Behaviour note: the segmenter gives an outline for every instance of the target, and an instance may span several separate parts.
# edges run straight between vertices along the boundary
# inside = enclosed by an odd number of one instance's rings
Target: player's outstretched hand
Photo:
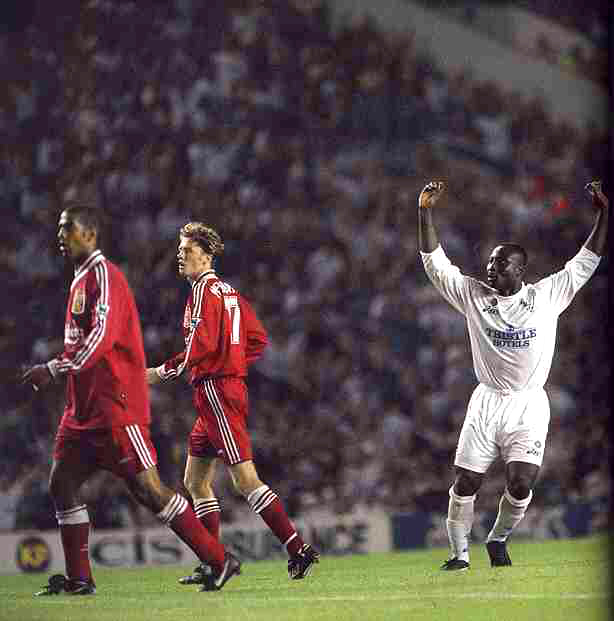
[[[440,181],[430,181],[424,188],[420,194],[418,199],[419,207],[425,209],[433,207],[439,200],[445,189],[444,183]]]
[[[591,197],[593,205],[600,208],[609,209],[609,201],[607,197],[602,190],[602,180],[597,181],[593,181],[586,184],[585,189]]]
[[[24,385],[30,384],[34,391],[37,391],[51,382],[53,378],[49,369],[46,364],[38,364],[31,367],[24,372],[21,377],[21,384]]]

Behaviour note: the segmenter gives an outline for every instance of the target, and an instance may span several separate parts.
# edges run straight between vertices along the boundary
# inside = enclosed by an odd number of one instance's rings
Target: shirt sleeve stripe
[[[194,289],[193,299],[195,300],[192,309],[192,320],[196,319],[200,320],[200,317],[202,302],[204,296],[205,282],[198,284]],[[190,356],[192,345],[197,329],[197,324],[192,325],[184,359],[177,369],[177,375],[181,375],[183,372],[188,362]]]
[[[107,321],[106,313],[98,316],[97,326],[88,336],[81,351],[75,357],[72,362],[74,369],[77,370],[82,367],[93,352],[106,333]],[[105,263],[101,262],[93,268],[101,291],[99,301],[103,305],[108,306],[108,272]]]
[[[88,336],[81,349],[75,356],[73,360],[61,361],[57,368],[61,372],[65,372],[71,370],[76,371],[80,370],[91,356],[105,336],[108,324],[107,313],[100,313],[97,318],[97,326]],[[109,304],[108,270],[105,262],[103,261],[94,266],[94,270],[101,293],[100,294],[99,303],[108,308]]]

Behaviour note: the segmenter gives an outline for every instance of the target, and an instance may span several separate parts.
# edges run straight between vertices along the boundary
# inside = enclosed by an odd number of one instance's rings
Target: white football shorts
[[[541,466],[543,458],[550,417],[550,409],[547,394],[543,388],[519,392],[504,392],[479,384],[473,392],[468,405],[465,420],[459,436],[454,465],[483,474],[500,455],[506,464],[512,461],[525,462]]]

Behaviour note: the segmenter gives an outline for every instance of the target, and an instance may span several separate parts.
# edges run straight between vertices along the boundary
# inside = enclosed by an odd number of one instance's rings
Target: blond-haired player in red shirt
[[[63,353],[45,364],[33,365],[21,379],[37,391],[59,377],[66,377],[66,405],[56,437],[49,487],[55,506],[65,557],[67,577],[57,573],[37,595],[49,595],[64,592],[75,595],[89,595],[95,592],[88,552],[89,518],[86,506],[80,499],[79,491],[84,482],[100,469],[108,470],[122,478],[136,498],[150,509],[184,541],[202,561],[213,568],[200,590],[219,590],[232,575],[240,573],[240,564],[200,522],[186,499],[160,482],[157,466],[157,454],[150,438],[150,406],[145,374],[145,358],[139,317],[133,295],[123,273],[102,254],[98,247],[101,225],[99,212],[92,206],[77,204],[65,208],[60,215],[57,234],[60,250],[75,266],[66,313]]]
[[[201,222],[190,222],[180,229],[177,256],[179,273],[191,283],[192,289],[186,304],[183,322],[184,350],[160,366],[147,369],[147,382],[153,384],[173,380],[185,373],[194,389],[194,403],[198,416],[189,437],[187,461],[184,482],[193,499],[196,513],[214,536],[219,539],[220,507],[212,487],[217,462],[221,459],[226,463],[237,492],[245,497],[251,509],[261,517],[284,546],[289,556],[288,572],[291,579],[302,579],[309,574],[314,563],[319,562],[319,553],[303,541],[288,517],[278,496],[259,477],[254,465],[251,443],[247,428],[248,402],[246,379],[249,365],[259,357],[267,344],[267,335],[251,306],[233,286],[219,279],[213,268],[214,258],[222,253],[224,245],[218,233]],[[206,579],[207,568],[203,563],[192,575],[180,580],[182,584],[199,583]]]

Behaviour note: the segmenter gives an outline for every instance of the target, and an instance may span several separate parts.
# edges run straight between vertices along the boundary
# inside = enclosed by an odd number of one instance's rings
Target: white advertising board
[[[127,567],[168,564],[193,564],[198,561],[192,551],[168,528],[161,527],[138,530],[122,529],[101,531],[93,530],[90,536],[90,556],[93,567]],[[311,543],[324,554],[337,555],[388,551],[392,549],[389,515],[379,511],[358,511],[344,515],[340,515],[324,512],[295,520],[295,524],[305,539]],[[58,531],[23,531],[0,534],[0,574],[27,572],[63,573],[64,569],[64,558]],[[256,516],[223,529],[222,541],[244,561],[249,561],[278,558],[285,559],[287,555],[275,537]]]

